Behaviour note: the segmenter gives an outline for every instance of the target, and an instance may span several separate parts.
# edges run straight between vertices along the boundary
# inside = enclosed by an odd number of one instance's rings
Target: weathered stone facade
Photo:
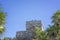
[[[26,31],[17,31],[16,35],[16,39],[19,40],[32,40],[33,34],[33,32],[31,31],[33,31],[35,27],[39,27],[42,31],[43,30],[43,26],[41,21],[39,20],[33,20],[31,21],[26,21]]]

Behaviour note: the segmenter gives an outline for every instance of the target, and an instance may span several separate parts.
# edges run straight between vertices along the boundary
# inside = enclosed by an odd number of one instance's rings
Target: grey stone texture
[[[33,35],[34,37],[33,31],[35,27],[39,27],[42,31],[43,30],[43,26],[41,20],[33,20],[31,21],[26,21],[26,31],[17,31],[16,34],[16,39],[19,40],[32,40]]]

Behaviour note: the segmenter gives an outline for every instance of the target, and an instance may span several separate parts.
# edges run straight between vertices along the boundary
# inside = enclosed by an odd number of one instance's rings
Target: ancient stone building
[[[35,27],[39,27],[42,31],[43,30],[43,26],[41,20],[34,20],[30,21],[26,21],[26,31],[17,31],[16,34],[16,39],[19,40],[32,40],[33,34],[33,32],[31,31],[33,31]]]

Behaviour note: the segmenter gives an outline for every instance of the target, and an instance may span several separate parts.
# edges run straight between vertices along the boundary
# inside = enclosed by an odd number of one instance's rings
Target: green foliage
[[[12,38],[6,37],[2,40],[12,40]]]
[[[52,21],[55,25],[60,24],[60,10],[56,11],[52,17],[53,20]]]
[[[37,27],[35,27],[34,34],[35,34],[32,40],[49,40],[49,38],[47,34],[48,33],[46,33],[39,28]]]
[[[2,26],[0,26],[0,34],[2,34],[5,30],[6,29]]]
[[[5,24],[5,20],[6,14],[4,12],[0,12],[0,25],[4,25]]]
[[[55,40],[60,40],[60,30],[59,30],[56,37],[55,36]]]
[[[3,11],[1,9],[3,8],[0,7],[0,34],[2,34],[5,31],[5,27],[4,26],[5,24],[6,13]],[[0,5],[1,6],[1,5]]]
[[[4,38],[3,40],[10,40],[8,38]]]
[[[56,11],[54,15],[52,17],[52,21],[53,25],[49,26],[50,27],[46,29],[48,30],[46,30],[50,38],[51,38],[52,35],[54,38],[54,40],[59,40],[60,38],[60,30],[59,32],[60,28],[60,10],[59,10],[57,11]]]
[[[34,31],[34,35],[35,34],[32,40],[50,40],[52,36],[55,37],[51,40],[60,40],[60,10],[59,10],[57,11],[56,11],[54,15],[52,17],[52,21],[53,25],[50,25],[49,28],[46,29],[46,32],[42,31],[40,28],[36,27]]]

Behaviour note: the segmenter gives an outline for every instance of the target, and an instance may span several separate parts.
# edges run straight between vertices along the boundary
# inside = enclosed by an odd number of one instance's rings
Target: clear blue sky
[[[54,13],[56,10],[60,9],[60,0],[0,0],[0,3],[4,4],[3,5],[4,11],[7,12],[6,25],[5,24],[6,28],[5,36],[10,37],[14,37],[16,35],[16,31],[26,30],[26,25],[25,25],[27,20],[41,20],[44,26],[44,30],[49,26],[47,25],[51,24],[51,17]]]

